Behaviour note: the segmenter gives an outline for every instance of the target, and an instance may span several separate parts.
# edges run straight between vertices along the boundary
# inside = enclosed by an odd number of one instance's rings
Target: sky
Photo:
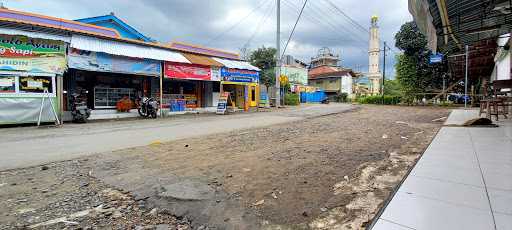
[[[1,0],[4,6],[11,9],[47,15],[67,19],[76,19],[104,15],[111,12],[144,34],[161,42],[181,41],[239,53],[244,46],[251,51],[263,46],[275,48],[276,34],[276,0],[112,0]],[[340,55],[342,66],[365,72],[368,70],[368,31],[371,15],[377,15],[379,19],[381,42],[386,41],[391,48],[386,58],[386,76],[394,77],[394,57],[399,51],[394,46],[394,35],[403,23],[413,20],[408,11],[407,0],[309,0],[285,53],[308,63],[312,57],[316,56],[320,48],[327,47],[335,54]],[[281,0],[281,42],[283,47],[287,41],[300,10],[305,0]],[[357,23],[352,22],[339,11],[341,11]],[[337,9],[329,3],[336,5]]]

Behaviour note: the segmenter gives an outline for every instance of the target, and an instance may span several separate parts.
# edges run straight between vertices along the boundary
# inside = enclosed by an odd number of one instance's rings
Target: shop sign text
[[[70,69],[71,68],[91,71],[121,73],[145,75],[159,76],[161,71],[161,62],[155,60],[136,58],[116,56],[105,53],[88,51],[76,49],[70,49],[68,56],[68,64]]]
[[[211,80],[211,69],[212,68],[194,64],[177,63],[165,62],[165,76],[168,78],[186,79],[197,80]]]
[[[22,71],[38,73],[49,73],[62,74],[66,68],[66,57],[65,53],[66,47],[65,43],[61,41],[47,40],[45,39],[31,38],[24,36],[0,35],[0,70],[17,71]]]
[[[228,82],[233,82],[252,83],[258,83],[259,81],[259,74],[257,71],[226,68],[222,68],[221,71],[222,80]]]

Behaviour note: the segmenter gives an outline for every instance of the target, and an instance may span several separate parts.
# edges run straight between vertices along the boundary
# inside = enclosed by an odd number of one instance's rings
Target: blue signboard
[[[439,53],[437,54],[432,54],[430,57],[430,64],[441,63],[443,60],[443,54]]]
[[[75,49],[70,49],[68,56],[68,64],[69,68],[101,72],[108,72],[121,73],[145,75],[159,76],[161,71],[161,64],[159,61],[147,59],[125,57],[112,55],[106,53],[87,51]]]
[[[223,67],[225,68],[221,68],[221,76],[223,81],[231,82],[248,83],[258,83],[259,81],[259,73],[258,71],[246,70],[227,68]]]

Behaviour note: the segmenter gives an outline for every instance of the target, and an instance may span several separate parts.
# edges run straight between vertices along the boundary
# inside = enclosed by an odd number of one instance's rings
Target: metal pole
[[[447,100],[446,99],[446,74],[443,74],[443,101]]]
[[[280,40],[280,0],[276,0],[277,11],[276,13],[277,19],[276,44],[276,74],[275,79],[276,93],[275,97],[276,99],[276,107],[277,109],[280,105],[280,82],[281,68],[280,70],[281,64],[281,50],[280,45],[281,47]]]
[[[384,95],[384,86],[385,82],[386,68],[386,43],[384,40],[383,60],[383,73],[381,91],[382,89],[382,95]]]
[[[37,126],[40,126],[42,114],[43,109],[44,105],[45,98],[44,95],[42,97],[40,109],[38,119]]]
[[[163,118],[163,84],[163,80],[165,72],[164,67],[165,69],[165,64],[163,61],[161,64],[161,70],[159,82],[159,86],[160,108],[160,118]]]
[[[469,60],[468,62],[469,52],[469,47],[467,44],[465,47],[465,54],[466,52],[465,59],[465,93],[464,104],[465,108],[467,108],[467,104],[468,88],[468,66]]]

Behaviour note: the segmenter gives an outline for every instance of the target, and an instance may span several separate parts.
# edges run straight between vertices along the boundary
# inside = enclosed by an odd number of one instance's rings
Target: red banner
[[[164,69],[165,67],[165,77],[168,78],[188,79],[199,80],[211,80],[211,69],[212,68],[194,64],[177,63],[165,62]]]

